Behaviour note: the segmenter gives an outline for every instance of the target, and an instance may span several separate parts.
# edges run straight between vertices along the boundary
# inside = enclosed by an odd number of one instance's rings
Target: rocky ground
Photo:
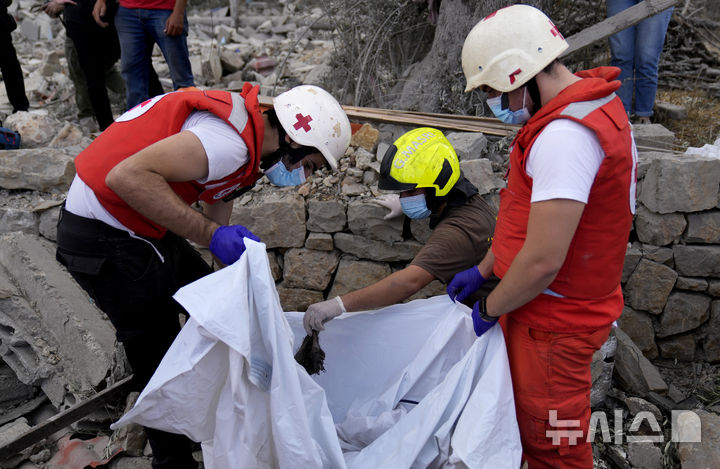
[[[720,371],[715,364],[659,359],[648,361],[629,337],[619,333],[616,343],[599,354],[593,368],[596,383],[593,396],[596,468],[720,467]],[[12,9],[21,27],[13,35],[26,78],[27,92],[31,102],[31,116],[10,116],[4,87],[0,87],[0,121],[25,127],[24,137],[36,147],[28,157],[42,161],[33,177],[34,190],[19,188],[7,182],[13,178],[4,173],[0,191],[0,233],[27,229],[52,241],[54,217],[65,193],[61,188],[43,180],[43,173],[56,172],[47,179],[65,180],[66,158],[75,155],[96,136],[97,128],[92,118],[78,118],[63,49],[64,33],[60,22],[30,11],[33,0],[15,0]],[[190,30],[188,40],[196,83],[203,88],[237,88],[246,80],[261,84],[263,94],[272,95],[298,83],[319,84],[328,70],[333,47],[333,34],[320,9],[301,2],[280,1],[276,2],[239,2],[243,13],[235,25],[229,17],[227,7],[189,8]],[[57,434],[17,458],[0,463],[0,467],[28,469],[81,467],[92,462],[114,469],[151,467],[141,430],[132,427],[111,435],[107,433],[107,423],[125,409],[127,402],[116,402],[82,422]],[[366,129],[372,144],[357,141],[340,163],[340,173],[318,172],[300,190],[300,196],[331,200],[341,198],[345,203],[375,197],[381,147],[403,130],[389,125]],[[683,106],[689,117],[681,119],[670,111],[659,112],[657,121],[676,133],[676,149],[713,143],[720,132],[720,101],[701,89],[691,90],[661,89],[657,100]],[[57,412],[36,388],[21,384],[6,365],[0,368],[0,383],[13,382],[13,394],[0,397],[0,443]],[[681,427],[691,433],[694,423],[678,423],[678,411],[691,410],[702,421],[702,445],[671,441]],[[492,138],[482,154],[493,162],[480,172],[486,176],[501,174],[505,141]],[[152,61],[167,91],[171,88],[167,67],[157,49]],[[123,96],[112,95],[115,111],[122,112]],[[646,436],[645,440],[632,443],[628,436]],[[239,206],[251,202],[251,195],[239,200]],[[74,463],[62,462],[63,457],[76,458]],[[0,329],[0,342],[7,331]]]

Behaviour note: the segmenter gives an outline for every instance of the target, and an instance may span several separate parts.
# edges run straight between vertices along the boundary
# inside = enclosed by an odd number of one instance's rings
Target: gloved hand
[[[474,266],[466,270],[458,273],[457,273],[449,283],[447,287],[447,293],[453,301],[461,302],[479,289],[486,280],[479,271],[478,266]]]
[[[483,297],[474,304],[471,316],[475,333],[479,337],[486,332],[497,323],[498,317],[492,318],[485,313],[485,304],[486,298]],[[484,314],[481,315],[481,309]]]
[[[343,313],[347,312],[340,296],[321,302],[310,305],[306,311],[303,320],[303,325],[308,335],[312,333],[313,330],[320,331],[324,330],[324,323],[327,322]]]
[[[384,207],[390,211],[382,218],[385,220],[393,219],[403,214],[400,202],[400,197],[396,194],[384,194],[370,201]]]
[[[226,265],[230,265],[240,258],[245,249],[244,238],[248,238],[258,242],[261,240],[249,230],[243,226],[239,225],[221,225],[213,234],[209,247],[210,251],[222,262]]]

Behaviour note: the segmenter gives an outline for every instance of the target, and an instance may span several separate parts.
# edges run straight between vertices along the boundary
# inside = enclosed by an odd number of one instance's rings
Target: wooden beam
[[[97,409],[101,408],[109,401],[122,392],[129,392],[132,376],[129,376],[111,386],[86,400],[75,405],[66,410],[51,417],[46,421],[33,427],[23,434],[14,440],[0,447],[0,461],[16,455],[24,449],[34,444],[51,435],[57,431],[81,419]]]
[[[569,47],[560,57],[565,57],[594,43],[604,39],[622,30],[634,25],[647,18],[660,13],[678,4],[680,0],[645,0],[601,22],[587,28],[568,38]]]

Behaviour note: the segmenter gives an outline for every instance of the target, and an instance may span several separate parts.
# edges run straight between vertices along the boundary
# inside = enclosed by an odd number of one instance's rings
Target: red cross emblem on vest
[[[312,129],[309,124],[312,120],[312,116],[304,116],[300,113],[296,114],[297,122],[292,126],[298,131],[301,127],[306,133]]]

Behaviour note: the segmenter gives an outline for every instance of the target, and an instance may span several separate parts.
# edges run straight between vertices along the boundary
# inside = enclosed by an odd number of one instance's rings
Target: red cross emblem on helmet
[[[312,129],[308,123],[312,121],[312,117],[310,115],[304,116],[299,112],[296,116],[297,122],[293,126],[296,130],[300,130],[302,128],[306,133]]]

